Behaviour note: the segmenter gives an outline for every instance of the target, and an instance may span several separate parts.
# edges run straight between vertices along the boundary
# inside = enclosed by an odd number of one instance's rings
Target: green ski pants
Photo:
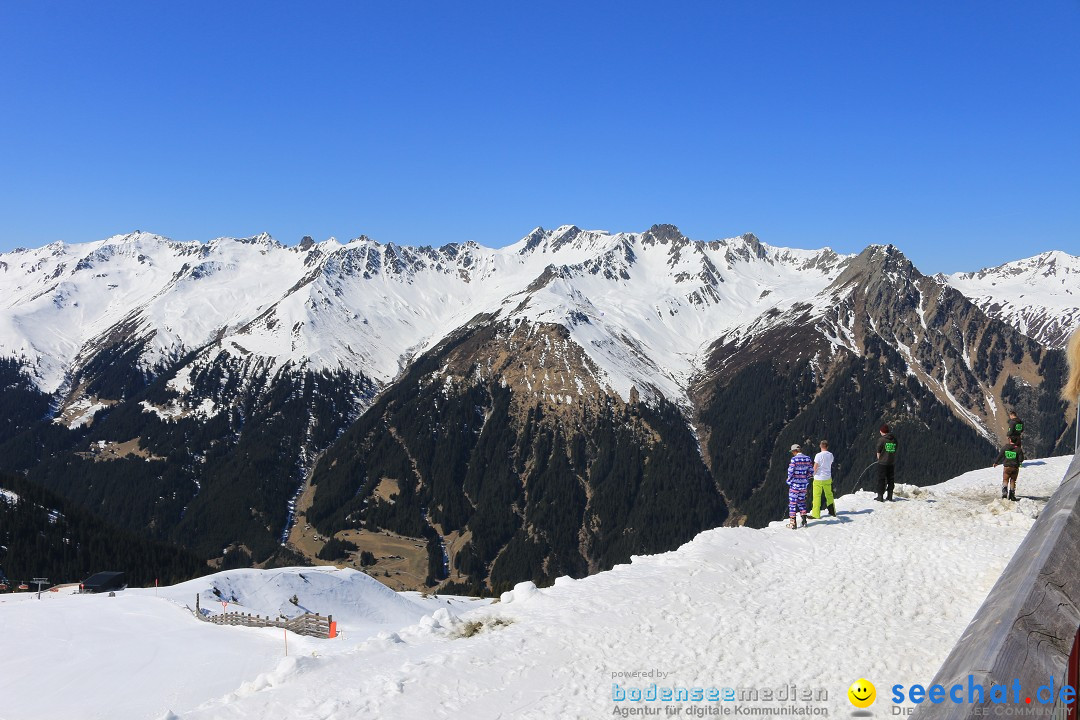
[[[824,480],[813,479],[813,498],[812,507],[810,515],[815,519],[820,519],[822,505],[821,500],[822,493],[824,493],[826,507],[832,505],[834,501],[832,489],[832,478]]]

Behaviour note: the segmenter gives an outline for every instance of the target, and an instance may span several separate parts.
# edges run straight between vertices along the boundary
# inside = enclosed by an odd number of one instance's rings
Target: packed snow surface
[[[545,590],[524,582],[494,603],[392,594],[358,573],[305,568],[233,571],[166,588],[122,592],[116,597],[54,596],[36,602],[29,595],[0,597],[0,623],[8,652],[0,654],[0,718],[287,718],[301,720],[371,718],[608,718],[619,708],[681,706],[683,718],[723,702],[615,702],[615,688],[712,688],[811,690],[818,699],[804,705],[833,714],[852,712],[844,692],[855,679],[866,678],[878,687],[877,716],[886,713],[890,685],[928,684],[1060,482],[1071,457],[1029,461],[1019,473],[1019,502],[1000,500],[1000,468],[974,471],[931,488],[899,485],[895,503],[878,503],[864,490],[837,499],[838,514],[793,531],[777,521],[765,529],[723,528],[705,531],[676,551],[642,558],[581,580],[562,578]],[[293,612],[289,597],[343,619],[344,638],[324,641],[289,635],[289,657],[284,657],[282,631],[215,626],[197,621],[181,603],[193,604],[196,592],[211,612],[220,594],[260,613]]]
[[[0,632],[6,652],[0,653],[0,720],[28,719],[159,718],[170,712],[183,711],[242,688],[257,686],[287,667],[304,667],[324,653],[344,652],[375,633],[413,624],[444,608],[464,609],[484,602],[471,599],[423,598],[417,593],[396,593],[359,571],[328,568],[289,568],[274,570],[233,570],[158,589],[129,589],[115,595],[76,595],[73,587],[44,593],[39,601],[34,592],[0,596]],[[292,617],[307,611],[333,615],[342,636],[332,641],[287,634],[289,656],[285,658],[285,632],[281,629],[219,626],[197,620],[193,614],[198,593],[202,610],[214,615],[224,611]]]

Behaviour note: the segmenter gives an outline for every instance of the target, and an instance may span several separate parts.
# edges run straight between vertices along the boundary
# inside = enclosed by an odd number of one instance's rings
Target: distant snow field
[[[167,588],[127,590],[113,598],[55,593],[0,595],[0,719],[58,718],[289,718],[293,719],[414,718],[596,718],[613,716],[620,709],[682,707],[681,717],[700,716],[724,701],[633,701],[635,691],[724,688],[810,691],[816,700],[805,704],[820,714],[850,713],[845,689],[863,677],[877,685],[879,714],[887,703],[891,684],[928,684],[1066,472],[1070,456],[1030,462],[1020,473],[1018,503],[999,500],[1000,468],[974,471],[929,489],[900,485],[895,503],[876,503],[866,490],[837,499],[838,518],[823,519],[793,532],[777,522],[764,529],[724,528],[706,531],[674,552],[642,557],[580,581],[562,577],[546,590],[523,583],[496,602],[392,592],[360,572],[327,568],[228,571]],[[308,610],[336,616],[343,637],[326,641],[288,634],[288,658],[283,630],[217,626],[197,621],[190,611],[197,593],[204,610],[221,612],[220,597],[243,612],[293,615]]]

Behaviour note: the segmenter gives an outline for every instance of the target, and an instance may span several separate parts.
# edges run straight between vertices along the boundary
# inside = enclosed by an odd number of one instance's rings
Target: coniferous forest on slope
[[[317,493],[306,518],[324,534],[355,528],[384,529],[418,538],[467,531],[471,538],[454,560],[456,569],[469,576],[463,590],[503,589],[525,578],[544,585],[561,575],[579,577],[630,559],[630,555],[668,550],[727,519],[727,508],[698,453],[695,439],[679,409],[661,400],[655,409],[645,404],[618,404],[608,397],[568,419],[537,403],[515,417],[511,390],[494,381],[444,392],[441,383],[419,383],[441,361],[435,357],[419,362],[364,415],[319,462],[312,477]],[[441,546],[429,542],[430,583],[445,578]],[[386,478],[395,480],[399,490],[392,503],[378,498],[373,491]]]
[[[212,366],[192,379],[198,393],[215,400],[223,410],[207,420],[195,415],[166,421],[145,410],[139,402],[166,405],[173,394],[165,387],[172,374],[144,378],[143,385],[113,407],[97,412],[92,425],[71,431],[49,421],[49,399],[31,386],[14,366],[7,366],[3,382],[21,395],[0,438],[0,465],[9,472],[23,472],[29,480],[60,494],[115,526],[149,538],[186,547],[206,558],[218,556],[229,545],[243,546],[255,562],[266,562],[283,553],[282,561],[296,560],[279,545],[288,514],[288,502],[304,479],[303,455],[331,444],[355,416],[357,399],[371,394],[371,383],[362,376],[328,373],[287,373],[277,380],[265,376],[241,386],[238,368]],[[106,461],[94,459],[91,450],[97,441],[125,441],[135,438],[147,457],[130,456]],[[133,392],[132,372],[111,369],[116,384],[100,387],[103,393]]]
[[[1,474],[0,487],[19,496],[13,503],[0,496],[0,569],[12,583],[28,582],[35,577],[47,577],[51,584],[84,580],[93,573],[114,570],[124,571],[130,585],[137,586],[152,586],[156,580],[163,584],[172,584],[210,572],[205,559],[194,553],[172,544],[149,540],[144,536],[112,527],[76,504],[17,475]]]

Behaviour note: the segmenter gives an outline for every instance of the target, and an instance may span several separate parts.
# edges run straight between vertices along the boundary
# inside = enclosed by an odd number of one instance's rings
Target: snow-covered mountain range
[[[707,242],[688,239],[672,225],[631,233],[539,228],[500,250],[469,243],[415,248],[358,239],[284,246],[267,236],[181,243],[141,232],[81,245],[56,244],[0,255],[0,378],[8,389],[1,404],[0,449],[8,470],[16,470],[91,507],[115,509],[120,524],[217,555],[232,548],[261,563],[275,553],[281,539],[310,560],[331,536],[364,545],[380,532],[394,531],[421,551],[409,571],[418,583],[448,580],[493,588],[521,579],[592,573],[636,553],[663,550],[721,522],[761,524],[775,514],[787,445],[832,437],[850,474],[882,421],[901,425],[911,467],[935,481],[970,468],[994,447],[1010,407],[1028,416],[1027,448],[1052,454],[1068,432],[1055,387],[1063,367],[1056,349],[1078,316],[1073,287],[1079,259],[1058,252],[969,275],[926,277],[893,246],[871,246],[857,255],[773,247],[750,235]],[[322,539],[303,537],[296,520],[304,515]]]
[[[77,245],[58,244],[0,254],[0,355],[19,358],[45,393],[63,391],[97,351],[121,342],[139,346],[139,363],[148,372],[197,351],[203,363],[224,352],[261,368],[301,368],[361,371],[382,384],[392,380],[410,360],[480,313],[499,314],[503,319],[564,324],[602,373],[601,381],[626,397],[631,386],[652,387],[674,400],[684,393],[712,341],[749,332],[765,317],[816,297],[852,259],[827,249],[812,251],[770,247],[751,235],[710,242],[690,241],[671,226],[657,226],[644,233],[605,233],[564,226],[552,231],[536,230],[512,245],[497,250],[470,243],[418,248],[384,245],[362,236],[345,244],[332,240],[286,247],[267,236],[182,243],[140,232]],[[1050,347],[1060,347],[1080,314],[1080,258],[1055,251],[988,270],[936,278],[957,288],[988,314],[1002,319]]]
[[[344,245],[334,240],[285,247],[267,235],[180,244],[142,231],[76,246],[59,243],[0,255],[0,354],[20,358],[44,392],[59,392],[98,350],[120,341],[140,344],[139,363],[149,371],[196,350],[208,356],[227,352],[260,366],[360,370],[380,382],[390,382],[409,360],[479,313],[500,313],[506,319],[561,323],[604,372],[604,380],[624,396],[635,382],[675,397],[684,392],[709,343],[750,329],[761,316],[816,297],[852,259],[829,251],[770,247],[750,235],[714,242],[692,242],[668,225],[642,233],[606,233],[565,226],[549,232],[539,228],[514,244],[496,250],[471,243],[415,248],[381,244],[362,236]],[[1056,251],[973,273],[938,276],[984,309],[1051,347],[1060,347],[1080,313],[1080,258]]]
[[[768,247],[751,235],[708,243],[689,241],[668,225],[644,233],[603,233],[565,226],[551,232],[539,229],[501,250],[470,244],[415,248],[386,245],[361,237],[343,245],[334,240],[286,247],[265,236],[178,244],[156,235],[136,233],[80,245],[57,244],[0,255],[0,354],[20,358],[45,393],[69,390],[72,380],[100,350],[119,343],[139,347],[139,365],[150,372],[195,351],[203,364],[224,353],[262,369],[300,368],[360,371],[382,384],[391,381],[410,360],[480,313],[507,319],[565,324],[601,372],[601,381],[626,397],[632,384],[680,397],[709,343],[753,318],[819,292],[849,260],[829,250],[807,251]]]

